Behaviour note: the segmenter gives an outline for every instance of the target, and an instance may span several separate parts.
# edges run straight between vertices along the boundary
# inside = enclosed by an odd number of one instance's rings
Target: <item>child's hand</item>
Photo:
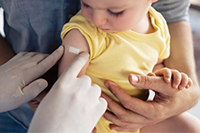
[[[163,76],[165,81],[165,82],[169,83],[172,82],[172,87],[176,89],[183,90],[184,88],[188,88],[192,85],[192,81],[191,78],[188,77],[187,74],[179,72],[179,71],[172,69],[167,68],[164,68],[160,69],[154,72],[155,73],[151,73],[147,74],[150,76],[156,75],[154,76]]]

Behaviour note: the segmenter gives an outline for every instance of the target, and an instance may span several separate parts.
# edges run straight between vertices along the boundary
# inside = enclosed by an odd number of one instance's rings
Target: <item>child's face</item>
[[[149,8],[152,3],[156,1],[157,0],[81,0],[82,7],[81,8],[83,16],[89,21],[93,23],[94,25],[103,30],[106,32],[110,33],[114,32],[130,30],[130,29],[134,30],[141,21],[147,15]]]

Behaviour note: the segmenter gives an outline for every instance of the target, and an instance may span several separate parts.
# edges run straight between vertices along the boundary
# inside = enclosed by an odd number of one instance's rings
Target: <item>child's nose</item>
[[[104,13],[101,13],[101,11],[94,11],[92,17],[92,23],[98,27],[99,26],[104,25],[107,21],[107,20]]]

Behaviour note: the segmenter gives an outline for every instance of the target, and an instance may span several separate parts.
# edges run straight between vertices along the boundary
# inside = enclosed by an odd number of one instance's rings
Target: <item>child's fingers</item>
[[[157,76],[153,73],[148,73],[147,76]]]
[[[181,73],[181,77],[182,77],[180,85],[178,87],[179,90],[184,90],[182,89],[186,88],[187,84],[188,86],[188,80],[189,82],[188,78],[189,79],[187,75],[183,73]]]
[[[181,73],[180,73],[176,70],[172,70],[173,79],[172,86],[173,88],[178,89],[178,87],[181,82],[181,77],[182,79]]]
[[[188,85],[187,83],[186,88],[188,88],[192,86],[192,82],[191,78],[188,77]]]
[[[168,83],[170,82],[172,77],[172,73],[170,69],[166,68],[162,68],[162,69],[156,71],[155,74],[157,76],[163,76],[165,81]]]
[[[171,70],[170,69],[166,69],[164,72],[164,79],[167,83],[171,82],[172,74]]]

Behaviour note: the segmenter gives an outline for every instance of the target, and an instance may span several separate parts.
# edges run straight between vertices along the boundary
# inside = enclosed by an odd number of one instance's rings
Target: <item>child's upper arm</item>
[[[80,53],[83,52],[90,52],[88,43],[86,39],[78,29],[72,29],[66,34],[63,40],[63,42],[62,44],[64,47],[65,48],[64,53],[59,63],[58,74],[58,76],[60,76],[67,66],[75,59],[78,54],[76,52]],[[89,63],[89,61],[88,61],[81,71],[78,76],[84,75]],[[73,49],[72,50],[72,52],[69,52],[69,49]],[[74,53],[73,51],[74,49],[75,51]]]

